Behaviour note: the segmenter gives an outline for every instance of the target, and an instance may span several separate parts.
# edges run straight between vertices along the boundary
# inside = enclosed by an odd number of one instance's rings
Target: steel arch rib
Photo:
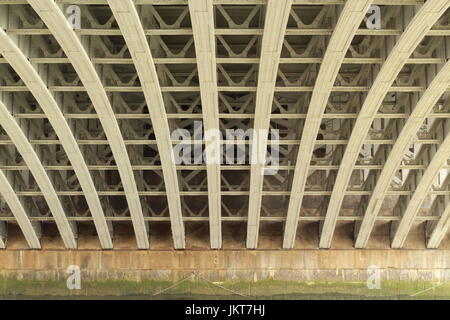
[[[372,1],[373,0],[351,0],[346,2],[332,36],[324,57],[312,95],[306,118],[295,168],[284,233],[283,247],[287,249],[294,246],[300,211],[310,164],[320,126],[336,77],[343,62],[348,49]]]
[[[446,205],[439,219],[436,223],[431,223],[429,233],[430,235],[427,242],[427,248],[431,249],[435,249],[439,247],[450,227],[450,203],[449,198],[447,195]]]
[[[24,133],[3,102],[0,102],[0,124],[14,143],[15,146],[32,173],[35,180],[43,194],[48,206],[54,217],[57,226],[66,247],[70,249],[76,249],[77,245],[75,234],[75,225],[69,222],[64,212],[62,205],[50,180],[39,158]]]
[[[93,181],[76,140],[59,106],[36,70],[25,56],[3,29],[0,28],[0,52],[21,78],[34,96],[43,110],[56,133],[72,165],[81,187],[84,193],[85,198],[92,215],[102,248],[107,249],[113,248],[113,244],[110,232],[105,217],[102,206]]]
[[[368,230],[368,232],[357,234],[356,247],[360,248],[366,246],[369,237],[374,225],[383,200],[389,187],[390,183],[394,177],[396,172],[401,164],[404,154],[416,135],[427,116],[432,112],[433,108],[439,99],[445,92],[450,85],[450,62],[447,62],[434,79],[417,104],[404,126],[392,149],[381,173],[366,208],[360,230]]]
[[[144,218],[135,180],[127,150],[116,118],[104,87],[87,53],[80,40],[68,23],[63,13],[58,6],[53,0],[28,0],[29,3],[41,18],[66,54],[85,87],[99,118],[107,138],[117,165],[125,193],[137,240],[137,244],[140,249],[149,249],[149,243],[146,224]]]
[[[40,238],[41,231],[39,224],[31,222],[27,213],[22,203],[19,198],[15,192],[8,179],[4,172],[0,169],[0,193],[8,205],[18,224],[30,248],[35,249],[41,249]]]
[[[449,133],[440,146],[429,165],[415,190],[397,227],[392,238],[392,242],[391,244],[392,248],[399,248],[403,247],[405,241],[414,219],[419,211],[421,206],[433,184],[433,182],[439,172],[450,157],[450,135]],[[448,207],[440,219],[441,220],[437,223],[443,226],[449,226],[449,215],[450,215]],[[445,228],[440,231],[445,233]],[[438,234],[436,234],[436,242]],[[430,245],[434,243],[429,243]]]
[[[124,37],[132,57],[142,86],[147,103],[155,134],[161,162],[166,190],[174,245],[176,249],[185,249],[185,232],[182,214],[180,193],[177,172],[175,164],[172,158],[172,153],[170,132],[167,115],[156,70],[151,52],[136,8],[134,4],[131,0],[107,0],[112,10]]]
[[[189,0],[189,7],[196,51],[198,73],[200,84],[204,128],[206,132],[218,132],[219,128],[219,113],[217,79],[215,29],[214,19],[213,0]],[[210,221],[210,242],[211,248],[216,249],[221,248],[222,244],[221,211],[221,184],[220,157],[220,142],[215,135],[207,135],[205,143],[208,151],[206,154],[208,193],[208,208]]]
[[[254,130],[252,142],[252,161],[250,173],[250,191],[248,215],[247,236],[247,248],[254,249],[258,246],[259,227],[264,175],[264,161],[266,158],[268,139],[268,133],[275,89],[278,67],[281,55],[282,45],[292,5],[292,0],[269,0],[267,4],[264,31],[262,39],[260,64],[259,68],[256,101],[254,125]]]
[[[368,94],[359,114],[353,129],[352,133],[341,162],[341,166],[337,175],[328,207],[320,238],[320,248],[326,248],[330,247],[340,208],[342,204],[345,193],[343,191],[347,189],[349,181],[360,151],[373,121],[384,98],[388,92],[392,84],[414,50],[433,25],[450,5],[449,0],[431,0],[426,2],[412,20],[389,55]],[[361,228],[359,231],[362,240],[370,230]]]

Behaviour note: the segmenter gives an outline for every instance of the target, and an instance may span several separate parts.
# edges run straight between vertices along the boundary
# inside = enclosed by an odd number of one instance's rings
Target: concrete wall
[[[219,251],[206,250],[190,251],[158,251],[117,250],[113,251],[85,250],[74,251],[56,250],[33,251],[29,250],[6,250],[0,252],[0,275],[4,277],[15,277],[29,279],[42,279],[55,280],[63,277],[68,266],[77,265],[81,268],[84,279],[94,280],[111,279],[154,279],[177,280],[193,272],[199,273],[204,277],[214,281],[241,280],[258,280],[269,278],[284,280],[307,281],[362,281],[368,278],[367,267],[375,265],[381,269],[383,280],[450,280],[450,250],[294,250],[290,251],[276,250],[254,251],[229,250]]]
[[[0,276],[33,279],[45,279],[52,280],[66,278],[67,266],[78,265],[82,271],[83,278],[87,280],[116,279],[153,279],[176,280],[184,277],[193,272],[199,272],[204,277],[215,281],[238,280],[258,280],[268,278],[302,281],[365,281],[368,275],[367,268],[371,266],[377,266],[381,269],[383,280],[450,280],[450,237],[446,238],[439,250],[425,250],[423,226],[417,226],[410,234],[404,250],[394,250],[389,248],[388,224],[375,228],[369,249],[359,250],[353,249],[351,224],[343,224],[337,227],[332,250],[318,250],[318,228],[306,224],[299,227],[296,249],[287,251],[281,249],[281,234],[263,231],[260,236],[260,250],[245,250],[245,232],[238,232],[224,237],[224,249],[217,251],[207,249],[209,240],[208,233],[201,229],[194,232],[187,232],[188,251],[173,251],[171,239],[166,236],[167,232],[158,233],[155,227],[150,235],[151,250],[145,251],[137,250],[133,233],[126,228],[115,228],[115,249],[110,251],[101,251],[94,228],[80,229],[78,244],[78,250],[65,250],[56,230],[46,227],[42,241],[42,251],[28,250],[23,236],[17,227],[10,226],[8,231],[9,239],[7,245],[8,249],[0,251]]]

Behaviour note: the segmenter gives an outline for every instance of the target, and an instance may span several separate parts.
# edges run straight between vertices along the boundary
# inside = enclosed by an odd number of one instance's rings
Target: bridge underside
[[[446,76],[450,57],[450,2],[446,0],[334,1],[300,0],[141,0],[98,0],[95,5],[83,0],[0,0],[0,103],[17,123],[13,127],[0,120],[0,247],[8,249],[39,248],[39,239],[43,249],[73,248],[75,240],[77,249],[327,249],[390,249],[449,249],[450,207],[450,77]],[[208,152],[199,164],[189,155],[182,164],[171,160],[172,148],[183,137],[172,134],[177,128],[191,139],[184,144],[209,150],[212,144],[195,130],[200,122],[205,130],[219,130],[225,138],[228,130],[279,130],[278,145],[262,137],[263,156],[279,154],[278,163],[254,163],[248,151],[249,137],[239,146],[247,152],[242,162],[226,157],[222,164],[207,163],[212,157]],[[28,138],[29,149],[14,145],[21,134]],[[128,17],[139,17],[139,21],[127,22]]]

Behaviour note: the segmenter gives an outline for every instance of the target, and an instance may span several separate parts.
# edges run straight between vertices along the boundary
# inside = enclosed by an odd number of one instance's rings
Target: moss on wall
[[[440,284],[435,282],[415,281],[383,281],[379,290],[369,290],[364,282],[299,282],[283,281],[268,279],[254,282],[244,281],[214,283],[199,279],[190,278],[175,283],[168,281],[153,280],[135,281],[118,280],[96,281],[83,281],[81,290],[68,290],[64,279],[59,281],[19,280],[12,278],[8,279],[0,279],[0,293],[3,298],[11,299],[43,298],[55,297],[64,298],[93,298],[98,297],[110,299],[120,298],[125,299],[230,299],[431,299],[450,299],[450,282]]]

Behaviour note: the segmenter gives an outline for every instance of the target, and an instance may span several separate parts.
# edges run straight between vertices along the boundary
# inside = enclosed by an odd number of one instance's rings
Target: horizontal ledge
[[[241,86],[218,86],[218,92],[256,92],[258,87]],[[106,86],[104,88],[106,92],[144,92],[141,86]],[[161,92],[200,92],[200,87],[196,86],[173,86],[169,87],[161,87]],[[371,88],[367,86],[334,86],[331,91],[334,92],[368,92]],[[50,86],[48,89],[53,92],[87,92],[84,86]],[[427,89],[422,86],[392,86],[387,92],[423,92]],[[299,86],[293,87],[275,87],[275,92],[313,92],[314,88],[313,86]],[[27,92],[30,90],[25,86],[0,86],[0,92]],[[446,91],[450,91],[449,87]]]
[[[310,58],[281,58],[279,64],[321,64],[324,59],[320,57],[316,58],[312,57]],[[216,58],[217,64],[260,64],[260,59],[258,58]],[[154,58],[154,64],[197,64],[197,58]],[[92,62],[95,64],[113,64],[128,65],[135,64],[131,58],[91,58]],[[382,64],[386,61],[381,58],[345,58],[342,64]],[[70,60],[67,58],[31,58],[30,62],[34,64],[70,64]],[[406,64],[443,64],[447,61],[443,58],[411,58],[407,60]],[[4,58],[0,58],[0,64],[6,64],[9,62]]]
[[[203,119],[203,114],[198,113],[194,114],[188,113],[170,113],[166,115],[168,119]],[[359,115],[356,113],[327,113],[322,116],[323,119],[356,119]],[[379,113],[375,115],[375,119],[408,119],[411,115],[408,113]],[[65,119],[99,119],[98,114],[74,113],[64,114]],[[47,115],[43,113],[17,113],[12,115],[19,119],[46,119]],[[271,119],[306,119],[307,115],[305,112],[300,114],[271,114]],[[135,119],[150,118],[150,114],[126,113],[128,114],[115,114],[115,119]],[[218,116],[221,119],[254,119],[256,114],[223,114],[223,113]],[[443,119],[450,118],[450,113],[429,113],[426,118],[441,118]]]
[[[247,222],[247,217],[221,217],[221,222]],[[183,217],[183,222],[205,222],[209,221],[209,217]],[[170,222],[170,217],[144,217],[144,220],[150,222]],[[286,221],[286,217],[260,217],[260,220],[264,222],[281,222]],[[341,216],[336,219],[339,221],[362,221],[362,216]],[[131,217],[105,217],[106,221],[117,222],[124,222],[131,221]],[[54,217],[30,217],[30,220],[34,222],[54,222]],[[302,216],[298,218],[301,221],[323,221],[326,217],[306,216]],[[94,220],[90,217],[68,217],[68,221],[81,222],[90,222]],[[387,216],[378,216],[377,221],[399,221],[401,217]],[[431,216],[419,216],[414,219],[422,221],[435,221],[439,219],[439,217]],[[17,221],[14,217],[0,217],[0,221],[11,222]]]
[[[333,34],[333,29],[327,28],[306,28],[302,29],[292,28],[288,28],[286,31],[286,36],[329,36]],[[145,29],[144,32],[147,36],[154,36],[187,35],[193,35],[193,30],[189,28],[180,28],[178,29]],[[405,31],[400,29],[360,29],[356,31],[356,36],[399,36]],[[215,28],[215,35],[263,35],[264,30],[260,28],[232,29]],[[122,33],[120,29],[78,29],[74,31],[81,36],[122,36]],[[51,32],[45,28],[22,28],[20,29],[8,29],[7,32],[10,35],[51,35]],[[426,33],[426,36],[450,36],[450,29],[434,29]]]
[[[268,0],[213,0],[213,5],[237,5],[241,4],[246,5],[266,5]],[[188,5],[188,0],[134,0],[136,5]],[[345,4],[345,0],[293,0],[293,5],[340,5]],[[419,5],[424,3],[424,0],[374,0],[373,4],[382,5]],[[107,5],[107,0],[56,0],[56,3],[64,4],[93,5]],[[0,0],[0,4],[27,4],[27,0]]]
[[[342,140],[326,139],[324,140],[316,140],[315,145],[347,145],[349,140]],[[369,139],[364,141],[364,144],[385,145],[393,145],[397,141],[394,139]],[[125,145],[156,145],[158,141],[154,140],[124,140]],[[78,145],[108,145],[110,144],[108,140],[77,140]],[[436,145],[442,143],[443,139],[415,139],[411,142],[414,144],[431,144]],[[58,140],[30,140],[31,145],[59,145],[62,143]],[[221,141],[221,144],[226,145],[244,145],[250,144],[250,140],[229,140],[227,141]],[[182,144],[186,145],[204,143],[202,140],[171,140],[172,144]],[[302,140],[278,140],[276,144],[283,145],[299,145]],[[14,143],[10,140],[0,140],[0,145],[14,145]]]
[[[207,196],[209,195],[208,191],[180,191],[180,196]],[[262,196],[290,196],[292,192],[288,191],[263,191]],[[247,196],[251,193],[248,191],[221,191],[221,196]],[[302,192],[305,196],[331,196],[332,191],[306,191]],[[164,191],[139,191],[138,196],[165,196],[168,194]],[[125,192],[121,191],[98,191],[98,196],[125,196]],[[56,194],[60,196],[84,196],[83,191],[57,191]],[[346,191],[344,195],[351,196],[361,196],[365,195],[369,196],[372,195],[372,191],[362,191],[359,190],[355,191]],[[385,195],[392,196],[410,196],[415,192],[411,191],[387,191]],[[44,194],[39,191],[18,191],[15,193],[19,196],[41,196]],[[432,190],[427,193],[431,195],[450,195],[450,191],[442,191]]]
[[[221,165],[220,167],[221,171],[231,171],[248,170],[252,169],[250,165]],[[0,170],[7,171],[16,171],[29,170],[28,166],[24,165],[0,165]],[[180,165],[176,166],[176,170],[190,170],[194,171],[207,170],[206,165]],[[88,170],[96,171],[117,170],[117,166],[111,165],[88,165]],[[382,165],[361,164],[359,165],[355,165],[354,170],[381,170],[385,167]],[[60,166],[43,165],[44,169],[50,171],[60,171],[73,170],[73,167],[69,165],[58,165]],[[162,170],[162,166],[154,165],[132,165],[132,170]],[[339,170],[340,165],[310,165],[311,170]],[[409,164],[399,165],[399,169],[410,170],[424,170],[428,167],[425,165]],[[295,165],[281,165],[278,167],[279,171],[295,170]],[[450,169],[450,165],[444,165],[442,169]],[[268,165],[266,168],[271,169]]]

